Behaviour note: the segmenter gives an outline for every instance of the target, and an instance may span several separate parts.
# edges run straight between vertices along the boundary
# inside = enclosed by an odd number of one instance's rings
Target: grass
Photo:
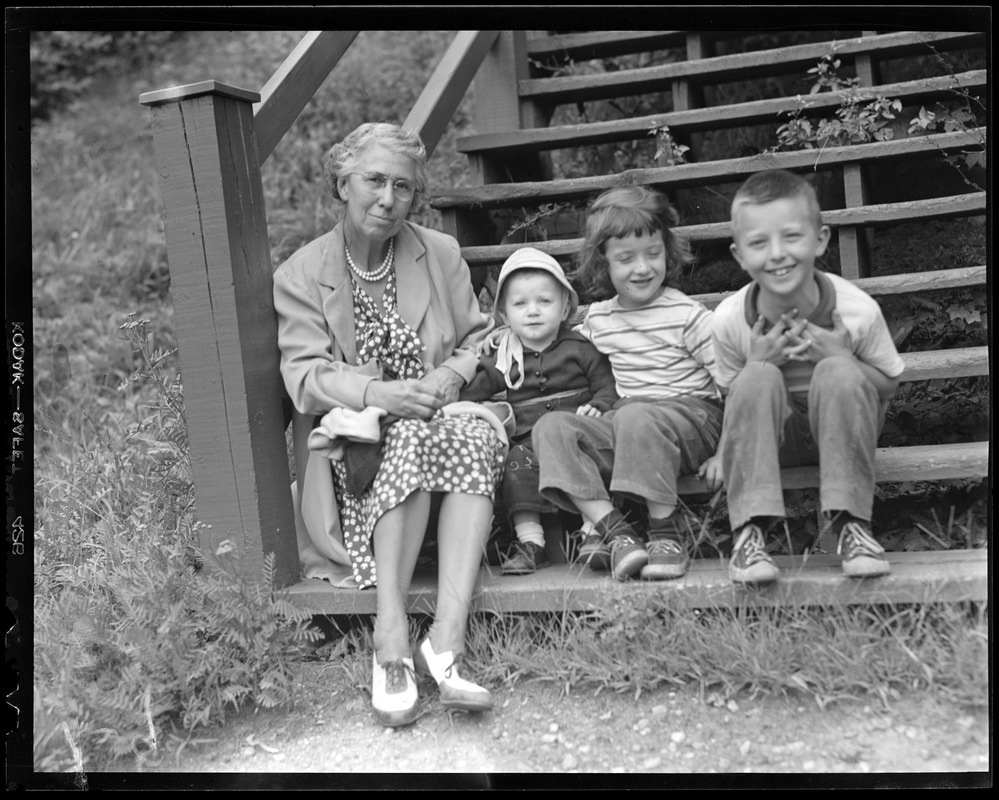
[[[668,595],[653,594],[620,598],[593,612],[555,612],[547,614],[473,615],[468,636],[468,656],[474,677],[488,686],[542,680],[567,693],[611,691],[636,695],[665,687],[693,687],[702,697],[725,700],[740,694],[809,697],[820,709],[837,702],[877,702],[887,706],[908,693],[927,692],[963,708],[985,709],[989,695],[988,609],[975,604],[945,604],[814,607],[794,604],[764,608],[720,608],[692,611],[672,606]],[[353,619],[312,655],[339,664],[348,674],[350,684],[362,692],[370,687],[371,637],[367,621]],[[412,641],[424,635],[429,619],[415,618]]]
[[[66,770],[82,763],[98,768],[164,745],[164,731],[181,727],[187,736],[242,709],[278,707],[294,701],[295,661],[320,652],[349,671],[359,690],[368,687],[371,636],[363,626],[349,630],[319,651],[309,650],[305,620],[271,588],[266,570],[256,581],[239,575],[237,553],[202,553],[186,440],[179,354],[172,320],[166,247],[148,111],[137,103],[140,92],[211,78],[257,90],[299,38],[293,31],[200,31],[168,43],[149,64],[94,83],[93,92],[32,129],[32,316],[34,439],[34,765],[37,770]],[[476,673],[488,682],[548,680],[559,686],[638,693],[666,684],[696,684],[703,692],[808,693],[821,703],[871,694],[886,702],[913,687],[932,689],[959,703],[980,704],[987,695],[987,631],[982,610],[948,607],[841,610],[821,614],[795,607],[751,614],[718,610],[685,615],[651,598],[586,614],[473,617],[468,650]],[[323,151],[334,139],[371,117],[400,120],[448,36],[442,32],[363,32],[341,66],[263,169],[274,263],[335,221],[317,170]],[[981,547],[984,527],[975,509],[944,503],[918,517],[921,540]],[[458,186],[468,179],[453,139],[470,123],[464,104],[431,161],[431,185]],[[416,220],[436,224],[434,210],[421,206]],[[928,336],[955,324],[949,317],[928,327]],[[984,263],[977,251],[966,256],[970,263]],[[372,56],[385,69],[368,69]],[[708,546],[719,538],[707,529]]]

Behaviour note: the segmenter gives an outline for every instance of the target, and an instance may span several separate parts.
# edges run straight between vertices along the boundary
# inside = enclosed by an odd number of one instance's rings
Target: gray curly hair
[[[324,165],[324,175],[333,198],[342,201],[337,185],[339,177],[354,170],[364,152],[372,146],[380,145],[398,154],[411,158],[415,165],[416,193],[421,194],[425,192],[428,182],[426,149],[418,135],[394,123],[364,123],[330,149]]]

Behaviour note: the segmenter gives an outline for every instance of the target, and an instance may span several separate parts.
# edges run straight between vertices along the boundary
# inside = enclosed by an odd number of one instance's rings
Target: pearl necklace
[[[385,258],[380,267],[372,271],[366,271],[359,269],[353,260],[345,242],[345,250],[346,260],[349,267],[356,275],[364,280],[371,282],[377,282],[386,277],[392,268],[394,263],[394,239],[390,239],[388,251]]]

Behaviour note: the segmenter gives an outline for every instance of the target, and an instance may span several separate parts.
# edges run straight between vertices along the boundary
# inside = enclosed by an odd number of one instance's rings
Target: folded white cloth
[[[389,413],[384,409],[370,405],[361,411],[354,411],[347,408],[338,407],[325,414],[319,424],[310,433],[308,439],[308,448],[333,460],[342,460],[344,441],[377,442],[381,439],[380,420]]]

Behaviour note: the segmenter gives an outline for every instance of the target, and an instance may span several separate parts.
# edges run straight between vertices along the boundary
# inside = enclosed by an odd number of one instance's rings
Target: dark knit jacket
[[[565,327],[560,327],[556,340],[540,353],[524,347],[524,381],[518,389],[509,388],[502,373],[496,366],[495,354],[481,357],[477,371],[467,386],[462,389],[459,399],[481,402],[504,392],[515,413],[516,429],[511,441],[519,443],[529,438],[534,425],[543,414],[553,410],[575,411],[579,406],[588,404],[604,412],[608,411],[618,398],[613,373],[607,357],[599,352],[587,338]],[[518,376],[514,368],[514,383]]]

